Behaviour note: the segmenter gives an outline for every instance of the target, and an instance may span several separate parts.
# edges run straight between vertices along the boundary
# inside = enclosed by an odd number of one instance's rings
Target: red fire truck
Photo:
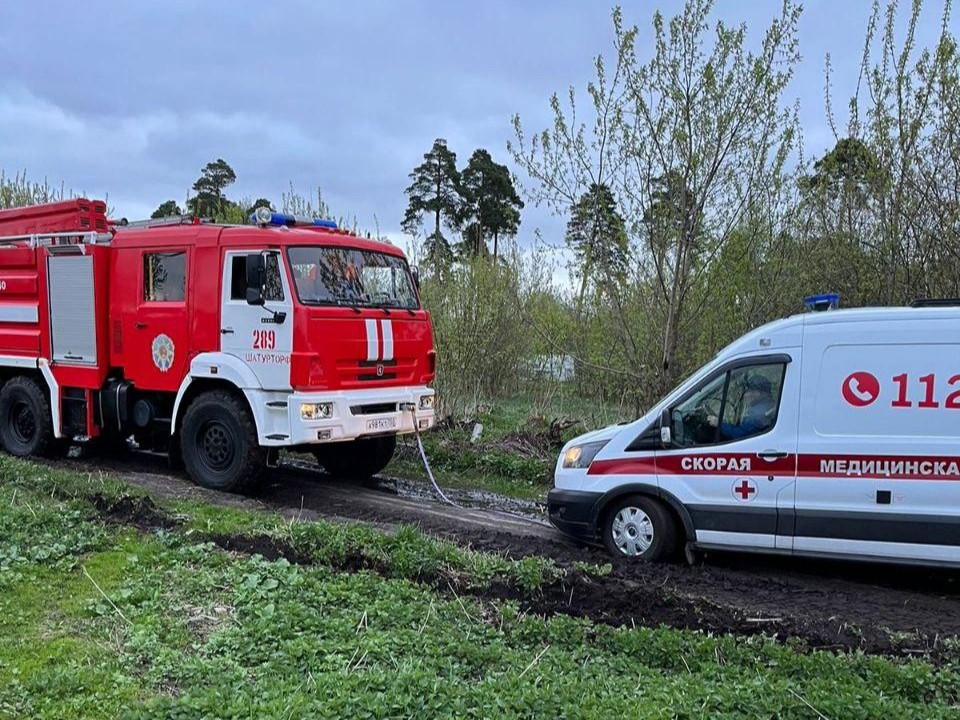
[[[435,355],[429,314],[420,305],[417,278],[399,248],[338,229],[335,223],[258,210],[246,226],[220,225],[180,218],[134,223],[108,221],[104,202],[81,199],[0,212],[0,446],[14,456],[51,454],[77,439],[121,447],[131,438],[141,447],[180,457],[192,479],[203,486],[233,491],[249,490],[282,448],[310,451],[331,474],[363,478],[380,471],[391,459],[398,434],[428,429],[434,422]]]

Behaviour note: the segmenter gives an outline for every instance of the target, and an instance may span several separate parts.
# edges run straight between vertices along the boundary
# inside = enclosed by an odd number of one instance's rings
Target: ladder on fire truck
[[[85,232],[57,232],[55,233],[40,233],[0,236],[0,248],[12,246],[28,247],[32,248],[58,246],[72,246],[84,244],[104,244],[109,243],[113,236],[109,233]]]

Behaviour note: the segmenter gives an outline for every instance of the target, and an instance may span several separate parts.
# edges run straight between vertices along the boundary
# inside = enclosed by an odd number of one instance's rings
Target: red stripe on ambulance
[[[795,456],[791,455],[770,460],[762,459],[755,453],[730,453],[714,454],[660,455],[655,457],[614,459],[593,461],[587,473],[594,475],[624,474],[697,475],[728,475],[735,476],[747,474],[792,475],[795,471]]]
[[[845,454],[825,455],[811,455],[799,455],[798,468],[798,477],[848,477],[872,479],[933,480],[960,481],[960,457],[952,456],[899,456],[849,455]]]
[[[588,475],[658,475],[671,476],[702,475],[732,476],[745,475],[796,476],[810,478],[853,478],[876,479],[960,481],[960,456],[895,456],[834,454],[830,455],[814,454],[793,455],[767,460],[754,453],[662,455],[657,457],[598,460],[591,464]]]

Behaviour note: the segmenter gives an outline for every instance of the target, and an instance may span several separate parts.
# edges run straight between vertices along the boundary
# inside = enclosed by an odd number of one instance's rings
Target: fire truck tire
[[[603,544],[609,553],[621,560],[657,562],[668,559],[676,552],[678,541],[678,529],[672,517],[663,504],[652,498],[639,495],[634,495],[614,502],[604,514],[601,529]]]
[[[396,436],[381,436],[383,437],[367,438],[315,447],[314,452],[319,464],[330,474],[336,477],[353,480],[366,480],[380,472],[388,465],[394,454],[396,446]]]
[[[46,394],[37,381],[32,378],[24,376],[17,376],[6,382],[0,392],[0,443],[5,451],[17,457],[40,456],[53,453],[57,447],[54,436],[50,403]]]
[[[228,391],[211,390],[200,395],[192,401],[185,411],[181,431],[181,453],[187,473],[197,484],[207,488],[239,493],[251,491],[263,476],[266,457],[265,451],[259,444],[255,423],[244,401]]]

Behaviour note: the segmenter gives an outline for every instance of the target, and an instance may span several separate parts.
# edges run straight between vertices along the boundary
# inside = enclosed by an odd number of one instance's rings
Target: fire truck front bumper
[[[425,386],[319,393],[291,393],[286,408],[290,430],[289,439],[279,444],[300,445],[343,441],[379,435],[403,434],[427,430],[435,424],[435,390]]]

